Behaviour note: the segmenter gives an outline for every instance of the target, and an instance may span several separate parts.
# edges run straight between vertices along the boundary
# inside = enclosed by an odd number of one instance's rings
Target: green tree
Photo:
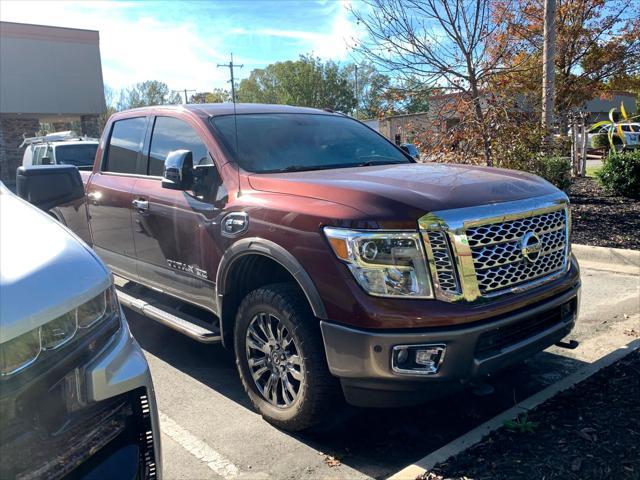
[[[111,87],[104,85],[104,93],[106,108],[104,112],[99,116],[98,121],[99,130],[102,131],[108,119],[111,115],[117,111],[117,103],[115,99],[116,95],[116,91]]]
[[[384,115],[389,111],[388,100],[384,93],[390,88],[391,84],[389,76],[380,73],[372,63],[362,63],[360,64],[349,64],[344,67],[345,74],[349,77],[352,83],[354,91],[357,96],[357,117],[361,119],[367,119],[376,118]],[[357,67],[357,83],[356,80],[356,65]]]
[[[323,62],[318,58],[309,55],[301,56],[297,61],[288,61],[271,64],[263,69],[255,69],[251,71],[248,78],[242,80],[237,91],[237,97],[240,102],[251,103],[284,104],[320,108],[327,108],[344,112],[351,112],[355,106],[355,97],[352,83],[347,70],[336,63],[332,61]]]
[[[211,92],[202,92],[194,94],[190,98],[190,103],[196,103],[200,104],[205,103],[223,103],[231,101],[231,95],[229,91],[221,88],[216,88]]]
[[[178,104],[182,103],[180,95],[176,92],[170,91],[166,83],[155,80],[148,80],[148,81],[137,83],[131,88],[127,90],[124,96],[124,108],[135,108],[139,107],[157,105]]]

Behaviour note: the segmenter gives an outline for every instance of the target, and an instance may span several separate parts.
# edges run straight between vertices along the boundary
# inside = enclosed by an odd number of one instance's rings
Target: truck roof
[[[5,342],[44,324],[88,301],[106,289],[111,283],[110,273],[89,247],[64,226],[42,211],[13,194],[0,182],[0,217],[2,221],[0,232],[0,289],[2,293],[0,304],[0,342]]]
[[[212,103],[210,104],[192,104],[170,105],[143,107],[130,110],[126,112],[148,112],[166,110],[184,110],[193,112],[202,116],[217,116],[234,114],[234,103]],[[262,104],[242,103],[235,103],[235,113],[240,114],[273,113],[299,113],[322,114],[330,115],[334,112],[314,108],[300,107],[285,105]]]

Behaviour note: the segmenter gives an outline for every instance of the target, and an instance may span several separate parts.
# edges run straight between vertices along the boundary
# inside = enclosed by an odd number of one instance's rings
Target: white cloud
[[[291,39],[300,41],[300,54],[312,53],[324,59],[346,60],[355,42],[362,36],[362,32],[350,18],[349,8],[351,4],[351,0],[342,0],[338,2],[327,2],[327,15],[332,16],[330,30],[323,32],[289,29],[263,28],[256,29],[238,28],[231,29],[231,33],[238,35],[253,35]]]
[[[322,38],[315,41],[313,45],[313,52],[320,57],[338,60],[345,60],[348,56],[354,44],[361,35],[361,33],[354,22],[350,20],[350,16],[349,9],[352,3],[348,0],[342,0],[333,19],[331,30]]]

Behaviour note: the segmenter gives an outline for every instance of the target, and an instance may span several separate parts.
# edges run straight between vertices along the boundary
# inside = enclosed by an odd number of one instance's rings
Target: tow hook
[[[563,341],[559,341],[555,343],[555,346],[567,349],[572,350],[576,349],[579,345],[579,342],[575,340],[570,340],[567,342]]]

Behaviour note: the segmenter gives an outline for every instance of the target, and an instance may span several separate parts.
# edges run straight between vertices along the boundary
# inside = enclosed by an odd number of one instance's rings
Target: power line
[[[233,60],[233,55],[231,52],[231,58],[229,63],[227,64],[218,64],[217,67],[225,67],[229,68],[230,73],[230,77],[232,98],[232,101],[235,105],[236,99],[235,92],[234,69],[235,68],[243,68],[244,66],[243,64],[239,65],[234,65]]]

